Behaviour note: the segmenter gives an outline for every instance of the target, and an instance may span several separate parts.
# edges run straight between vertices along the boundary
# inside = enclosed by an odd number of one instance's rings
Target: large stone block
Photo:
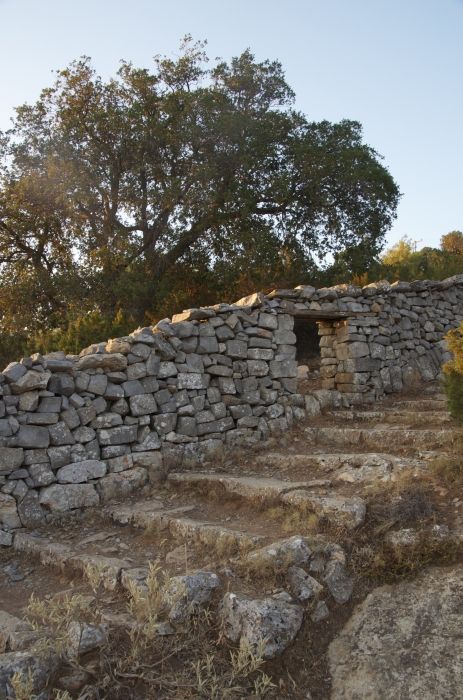
[[[51,376],[51,372],[40,372],[33,370],[29,370],[24,374],[15,382],[10,385],[13,394],[20,394],[34,390],[46,389]]]
[[[248,345],[246,341],[240,340],[231,340],[226,342],[226,353],[229,357],[233,358],[242,359],[246,359],[247,355]]]
[[[25,425],[27,426],[20,426],[19,430],[14,437],[15,446],[26,448],[47,448],[50,443],[50,434],[48,429],[44,427]]]
[[[270,361],[269,368],[270,376],[275,379],[280,378],[286,377],[288,378],[293,377],[297,377],[297,363],[295,360],[291,360],[287,360],[277,361]]]
[[[91,354],[81,357],[78,361],[76,366],[77,370],[82,370],[100,368],[111,371],[119,371],[127,369],[127,357],[121,353],[103,353],[101,354]]]
[[[72,463],[59,468],[56,474],[58,482],[62,484],[75,484],[84,483],[91,479],[97,479],[103,477],[106,473],[106,465],[104,461],[94,460],[86,460],[80,462]]]
[[[0,474],[8,474],[17,469],[23,464],[24,458],[24,450],[21,448],[16,448],[0,447]]]
[[[128,444],[137,441],[137,430],[138,426],[136,425],[126,426],[124,425],[108,429],[101,429],[97,431],[99,441],[102,446]]]
[[[345,360],[351,358],[356,358],[365,357],[370,355],[370,351],[369,346],[366,342],[356,341],[357,342],[337,344],[336,349],[336,354],[339,360]]]
[[[209,385],[210,379],[210,375],[206,374],[194,373],[186,373],[180,372],[177,377],[179,389],[187,389],[194,390],[207,389]]]
[[[17,510],[16,501],[14,497],[0,492],[0,528],[7,531],[21,527],[21,522]]]
[[[116,498],[118,499],[125,498],[135,491],[140,490],[148,481],[148,471],[142,467],[137,466],[127,471],[109,474],[98,481],[97,488],[102,501],[105,502]]]
[[[57,446],[67,445],[74,444],[75,440],[71,432],[68,427],[64,421],[60,421],[54,425],[51,425],[48,429],[50,436],[50,441],[52,445]]]
[[[133,416],[142,416],[151,414],[156,413],[158,409],[156,401],[152,394],[143,394],[141,395],[136,395],[129,398],[130,409]]]
[[[42,489],[39,496],[39,503],[46,508],[54,512],[64,512],[75,509],[80,508],[96,506],[99,504],[99,496],[92,484],[54,484]]]

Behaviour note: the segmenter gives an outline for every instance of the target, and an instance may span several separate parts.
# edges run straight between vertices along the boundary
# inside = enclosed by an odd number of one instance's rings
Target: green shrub
[[[463,322],[459,327],[448,332],[445,338],[449,349],[453,356],[452,360],[448,362],[444,365],[444,388],[447,398],[449,410],[451,414],[458,422],[463,423]]]

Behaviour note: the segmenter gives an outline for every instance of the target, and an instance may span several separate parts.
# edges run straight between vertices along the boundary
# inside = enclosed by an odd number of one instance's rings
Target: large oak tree
[[[400,192],[378,154],[362,140],[362,128],[356,121],[312,122],[293,108],[294,97],[278,62],[258,62],[249,50],[228,62],[209,64],[202,45],[187,40],[178,59],[156,58],[152,69],[137,68],[123,61],[115,79],[103,80],[85,57],[57,74],[55,85],[43,91],[36,104],[18,107],[11,131],[3,134],[0,197],[0,289],[6,302],[0,303],[2,316],[32,327],[58,323],[71,308],[98,309],[105,313],[125,304],[135,315],[154,310],[171,285],[199,273],[204,279],[232,278],[255,268],[268,275],[267,284],[285,265],[303,275],[317,259],[357,246],[377,254],[394,216]],[[34,289],[38,299],[26,309],[12,306],[14,295]]]

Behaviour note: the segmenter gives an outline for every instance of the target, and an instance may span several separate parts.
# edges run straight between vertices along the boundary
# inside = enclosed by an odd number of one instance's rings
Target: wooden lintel
[[[309,310],[297,309],[293,309],[285,311],[294,317],[299,319],[316,320],[331,320],[354,319],[360,317],[376,317],[378,314],[367,311],[357,311],[353,312],[337,311]]]
[[[346,312],[335,312],[312,310],[305,310],[295,309],[290,312],[293,317],[297,319],[318,320],[340,320],[354,317],[357,314]]]

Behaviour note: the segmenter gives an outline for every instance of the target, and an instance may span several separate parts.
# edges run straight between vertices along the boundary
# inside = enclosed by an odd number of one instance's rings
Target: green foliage
[[[324,285],[351,282],[363,285],[381,279],[385,279],[391,282],[398,280],[409,281],[431,279],[441,280],[454,275],[463,274],[463,254],[459,252],[459,245],[461,241],[463,250],[463,235],[458,232],[452,232],[441,238],[441,249],[426,247],[418,249],[417,243],[408,237],[404,237],[386,251],[383,255],[379,256],[373,245],[362,244],[349,247],[334,256],[334,263],[318,275],[320,280]]]
[[[2,333],[30,338],[41,333],[44,348],[55,346],[55,336],[73,350],[101,314],[103,331],[119,311],[141,323],[185,306],[231,298],[265,287],[309,281],[318,260],[349,248],[378,253],[395,214],[400,192],[377,153],[363,142],[360,123],[344,120],[338,123],[312,122],[293,108],[294,97],[278,61],[258,62],[249,50],[228,62],[219,61],[210,66],[203,46],[187,37],[177,60],[157,56],[151,70],[123,62],[115,78],[102,80],[85,56],[58,73],[54,84],[43,91],[36,104],[19,106],[12,130],[0,136],[0,326]]]
[[[459,423],[463,423],[463,322],[459,327],[448,332],[445,338],[449,349],[453,356],[451,360],[444,365],[444,388],[447,398],[449,410],[451,414]]]
[[[412,257],[416,249],[414,242],[409,238],[405,236],[383,254],[382,261],[384,265],[392,266],[395,265],[402,264],[409,261]]]

